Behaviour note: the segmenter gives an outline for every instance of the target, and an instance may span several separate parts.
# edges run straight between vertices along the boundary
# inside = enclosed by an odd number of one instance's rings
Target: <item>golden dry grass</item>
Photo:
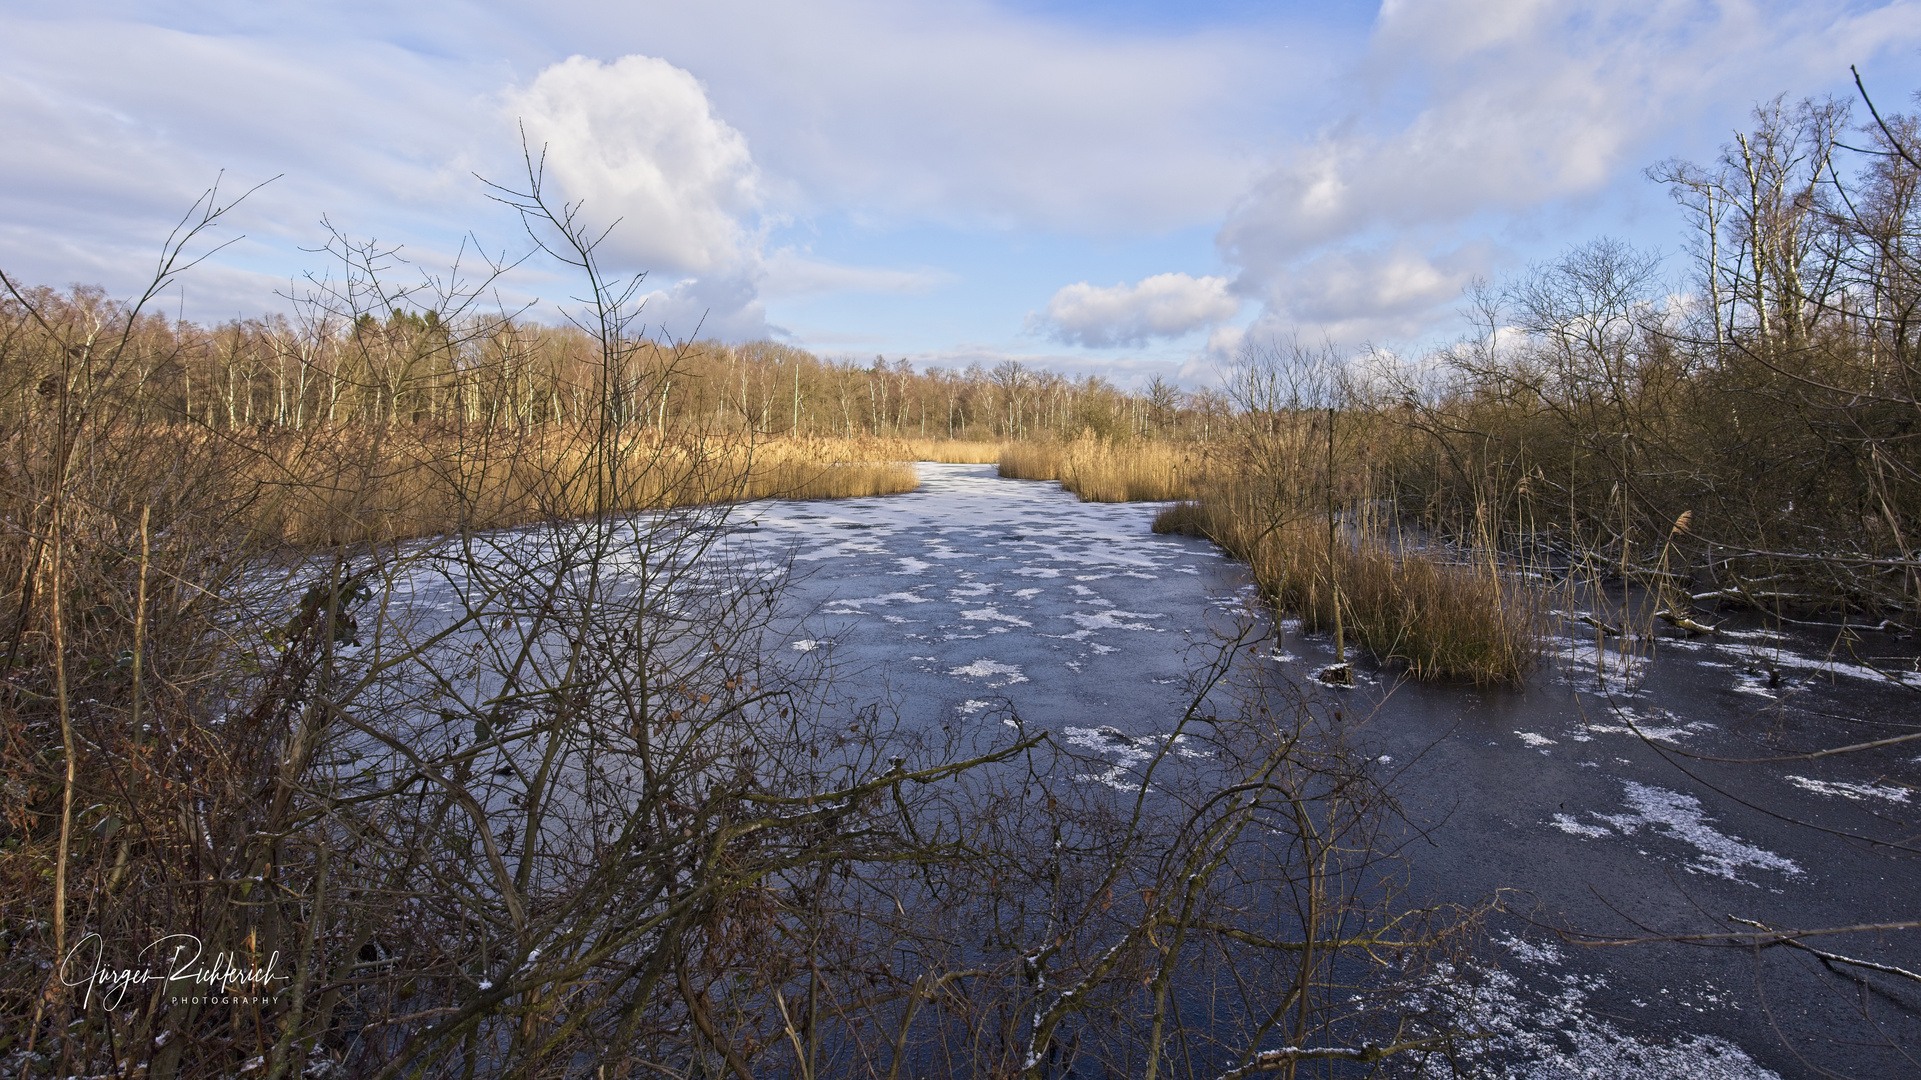
[[[959,439],[913,439],[888,440],[902,448],[903,460],[961,464],[991,464],[1000,461],[1002,453],[1009,444]]]
[[[1334,625],[1336,596],[1345,634],[1380,659],[1404,662],[1415,678],[1464,678],[1479,685],[1519,682],[1538,660],[1544,613],[1539,591],[1523,586],[1512,569],[1490,558],[1461,563],[1449,553],[1403,547],[1397,550],[1374,536],[1338,538],[1330,569],[1325,518],[1305,518],[1270,527],[1259,524],[1250,499],[1231,481],[1221,481],[1202,500],[1179,502],[1156,517],[1154,531],[1207,537],[1248,564],[1264,596],[1278,609],[1296,613],[1309,631],[1329,631]]]
[[[1154,442],[1113,442],[1085,434],[1068,443],[1034,442],[1007,444],[1000,457],[1000,476],[1022,479],[1059,480],[1064,488],[1079,495],[1082,501],[1104,502],[1157,501],[1188,497],[1204,463],[1199,451],[1189,445]]]
[[[387,541],[471,529],[505,528],[530,522],[768,498],[842,498],[901,493],[918,488],[917,474],[898,441],[832,438],[766,441],[687,434],[663,439],[648,431],[603,442],[588,430],[554,427],[527,432],[424,433],[362,428],[249,439],[248,465],[235,483],[258,492],[250,502],[250,523],[264,537],[299,545]],[[189,430],[175,435],[184,454],[210,436]]]

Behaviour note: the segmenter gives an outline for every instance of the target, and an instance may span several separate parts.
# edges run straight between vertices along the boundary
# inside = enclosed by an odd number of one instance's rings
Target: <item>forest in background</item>
[[[1124,392],[1099,375],[1073,379],[1012,360],[987,368],[916,370],[906,361],[826,359],[773,341],[649,343],[624,356],[620,371],[602,371],[599,346],[585,330],[497,316],[442,320],[439,310],[401,307],[346,318],[324,311],[297,320],[275,315],[206,327],[149,312],[132,327],[127,360],[133,367],[117,405],[139,424],[190,424],[206,430],[258,432],[328,427],[511,428],[524,431],[594,419],[594,389],[604,377],[613,380],[621,422],[644,430],[735,430],[773,438],[862,437],[1003,441],[1071,436],[1087,429],[1104,438],[1200,434],[1231,411],[1217,391],[1186,393],[1158,376],[1139,392]],[[27,291],[25,302],[61,326],[116,326],[125,314],[96,287],[59,292],[44,287]],[[8,355],[25,360],[38,351],[20,299],[5,298]],[[39,382],[15,382],[13,406],[22,413]],[[23,371],[48,366],[42,355],[21,365]]]

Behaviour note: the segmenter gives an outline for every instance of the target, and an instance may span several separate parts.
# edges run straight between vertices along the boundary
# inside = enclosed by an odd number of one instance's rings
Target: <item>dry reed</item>
[[[1330,563],[1325,519],[1309,517],[1263,526],[1243,485],[1222,480],[1200,501],[1181,501],[1161,512],[1154,522],[1155,532],[1205,536],[1248,564],[1264,597],[1278,609],[1298,614],[1306,631],[1317,632],[1334,627],[1337,602],[1344,630],[1379,659],[1403,662],[1417,679],[1461,678],[1480,685],[1518,682],[1537,662],[1544,615],[1538,592],[1520,584],[1517,575],[1492,556],[1460,561],[1452,553],[1392,544],[1369,531],[1343,526]]]
[[[1067,443],[1037,442],[1004,445],[1000,458],[1000,475],[1008,478],[1054,480],[1086,502],[1160,501],[1188,497],[1193,491],[1193,481],[1204,464],[1200,451],[1186,445],[1157,442],[1115,442],[1086,433]]]
[[[899,448],[899,460],[922,461],[956,464],[991,464],[999,462],[1009,444],[957,439],[906,439],[880,440]]]
[[[914,491],[919,481],[903,446],[894,440],[817,438],[764,441],[643,431],[602,439],[582,428],[553,426],[529,431],[445,432],[363,428],[231,438],[187,427],[163,433],[178,455],[202,454],[212,442],[244,443],[243,466],[232,481],[249,509],[244,518],[261,538],[299,546],[386,541],[475,529],[507,528],[530,522],[769,498],[799,499],[860,497]]]

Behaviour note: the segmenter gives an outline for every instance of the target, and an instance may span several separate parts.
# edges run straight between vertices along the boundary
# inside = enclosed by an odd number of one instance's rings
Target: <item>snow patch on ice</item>
[[[1544,965],[1557,965],[1563,962],[1563,955],[1556,946],[1548,942],[1535,944],[1511,935],[1505,935],[1498,942],[1513,958],[1529,964]]]
[[[1692,845],[1702,854],[1685,865],[1689,870],[1749,885],[1736,872],[1745,867],[1776,871],[1795,877],[1804,872],[1793,860],[1719,832],[1709,824],[1714,820],[1703,812],[1699,800],[1689,795],[1631,781],[1622,781],[1630,813],[1613,815],[1591,814],[1628,836],[1645,827],[1660,835]]]
[[[1136,767],[1150,760],[1165,747],[1184,758],[1204,758],[1212,755],[1186,746],[1188,736],[1157,734],[1131,736],[1112,726],[1089,728],[1068,726],[1063,729],[1063,740],[1066,744],[1115,758],[1115,765],[1099,773],[1075,775],[1077,781],[1102,783],[1120,790],[1135,790],[1140,786],[1138,780],[1129,778],[1129,773]]]
[[[1031,627],[1032,623],[1016,616],[1000,612],[996,606],[991,605],[983,608],[964,611],[960,612],[961,618],[971,621],[982,621],[1001,622],[1020,627]]]
[[[1909,803],[1910,793],[1906,788],[1888,785],[1866,784],[1832,781],[1824,781],[1796,775],[1787,775],[1786,779],[1796,786],[1813,793],[1845,798],[1855,802],[1872,797],[1902,804]]]
[[[1587,825],[1566,814],[1558,813],[1553,815],[1550,825],[1568,834],[1584,838],[1598,838],[1612,835],[1612,831],[1605,826]]]
[[[1735,1043],[1715,1035],[1686,1033],[1664,1041],[1626,1033],[1588,1004],[1589,995],[1608,986],[1604,978],[1555,971],[1563,961],[1558,949],[1508,938],[1502,941],[1510,967],[1532,971],[1555,987],[1546,993],[1529,987],[1511,969],[1441,965],[1423,999],[1452,1013],[1460,1026],[1483,1033],[1486,1038],[1464,1041],[1454,1055],[1433,1055],[1414,1074],[1426,1080],[1452,1080],[1463,1063],[1470,1074],[1509,1080],[1571,1080],[1575,1078],[1686,1077],[1690,1080],[1781,1080],[1778,1074],[1757,1063]]]
[[[1161,632],[1160,628],[1140,622],[1127,622],[1122,620],[1156,618],[1162,617],[1162,613],[1141,613],[1117,610],[1105,610],[1091,613],[1071,612],[1057,617],[1072,621],[1084,629],[1091,630],[1122,629]]]
[[[1628,708],[1615,709],[1616,715],[1628,723],[1616,725],[1590,724],[1583,729],[1589,734],[1620,734],[1634,736],[1637,732],[1649,739],[1679,744],[1685,739],[1715,729],[1716,725],[1702,721],[1693,721],[1677,726],[1671,723],[1676,717],[1664,711],[1656,715],[1645,715]]]
[[[1029,681],[1019,666],[1004,664],[990,659],[982,658],[969,665],[951,669],[949,674],[977,678],[992,678],[996,676],[1006,676],[1001,681],[988,683],[990,687],[996,688]]]
[[[921,596],[911,592],[897,592],[855,599],[845,599],[834,601],[837,606],[858,609],[870,604],[885,605],[896,602],[915,604],[932,602],[930,598]]]

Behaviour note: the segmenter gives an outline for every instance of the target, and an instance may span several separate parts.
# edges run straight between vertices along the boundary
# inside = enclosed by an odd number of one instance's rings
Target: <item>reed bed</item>
[[[933,462],[955,464],[992,464],[1000,461],[1002,455],[1010,444],[999,442],[956,439],[906,439],[880,440],[899,448],[900,460]]]
[[[1000,476],[1021,479],[1059,480],[1064,488],[1088,502],[1160,501],[1190,497],[1194,489],[1193,481],[1205,464],[1201,451],[1192,445],[1157,442],[1104,440],[1088,432],[1069,442],[1034,442],[1006,444],[1000,456]]]
[[[508,528],[538,520],[566,519],[769,498],[847,498],[908,492],[919,486],[907,449],[898,440],[818,438],[765,441],[690,433],[627,432],[605,437],[585,428],[556,426],[528,431],[422,431],[369,427],[237,437],[184,427],[137,432],[141,447],[165,446],[162,458],[190,461],[218,451],[232,465],[228,481],[236,514],[263,541],[303,546],[382,542],[474,529]]]
[[[1332,632],[1337,619],[1348,638],[1381,660],[1402,662],[1416,679],[1467,679],[1478,685],[1519,682],[1537,663],[1546,614],[1539,590],[1525,586],[1516,570],[1491,553],[1465,559],[1452,552],[1394,543],[1378,529],[1344,521],[1336,531],[1331,561],[1326,519],[1307,516],[1269,525],[1246,485],[1224,480],[1210,485],[1204,498],[1176,503],[1155,517],[1154,531],[1206,537],[1249,565],[1264,598],[1279,610],[1295,613],[1309,632]]]

